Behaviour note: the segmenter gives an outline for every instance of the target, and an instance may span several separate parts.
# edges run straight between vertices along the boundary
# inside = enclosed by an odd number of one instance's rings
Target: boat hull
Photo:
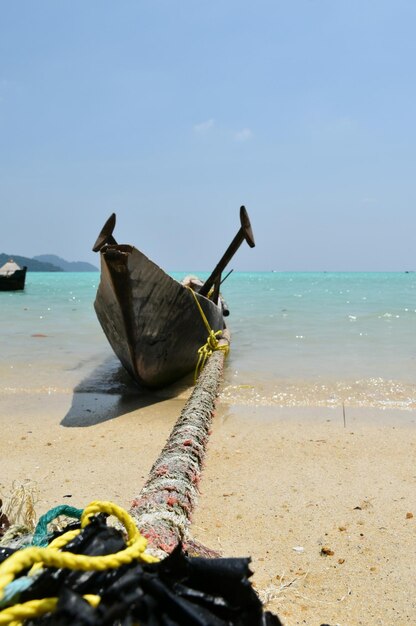
[[[25,266],[24,268],[17,270],[10,274],[4,275],[0,275],[0,291],[12,291],[23,290],[25,286],[25,281],[27,268]]]
[[[94,305],[98,319],[111,346],[123,365],[135,381],[144,386],[152,388],[163,387],[172,383],[195,369],[198,361],[198,349],[207,342],[208,332],[192,292],[170,276],[133,246],[125,245],[107,245],[100,251],[101,263],[101,277]],[[221,306],[202,296],[196,295],[211,329],[215,331],[225,328]]]

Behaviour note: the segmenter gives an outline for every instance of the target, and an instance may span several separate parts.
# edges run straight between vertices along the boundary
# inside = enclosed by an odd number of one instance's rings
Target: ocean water
[[[222,400],[234,404],[290,406],[360,406],[411,409],[416,407],[416,273],[239,273],[235,272],[223,283],[222,292],[231,312],[228,322],[232,337],[232,345],[225,371]],[[85,391],[101,393],[140,393],[129,380],[107,342],[95,315],[93,304],[100,273],[28,273],[25,292],[0,292],[0,394],[52,394]],[[173,273],[180,280],[185,273]]]

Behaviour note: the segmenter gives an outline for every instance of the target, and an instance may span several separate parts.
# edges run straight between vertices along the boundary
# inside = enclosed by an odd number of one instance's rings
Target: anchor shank
[[[242,228],[240,228],[236,235],[213,271],[209,277],[204,283],[199,292],[202,296],[207,296],[212,286],[225,268],[238,249],[241,245],[245,238],[244,232]]]

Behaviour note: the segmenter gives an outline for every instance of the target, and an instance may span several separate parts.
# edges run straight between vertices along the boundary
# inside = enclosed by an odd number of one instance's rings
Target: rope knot
[[[206,343],[198,349],[198,354],[199,356],[194,375],[194,383],[195,383],[208,358],[209,358],[215,350],[222,350],[227,355],[229,351],[229,344],[224,344],[220,345],[218,340],[222,335],[222,330],[215,331],[211,328],[199,301],[194,291],[191,287],[187,287],[193,295],[196,304],[200,313],[205,326],[209,334],[208,335]]]
[[[217,336],[219,339],[222,335],[222,330],[219,330],[215,332],[211,329],[210,333],[207,338],[207,344],[209,348],[212,352],[218,349],[219,344],[218,341]]]

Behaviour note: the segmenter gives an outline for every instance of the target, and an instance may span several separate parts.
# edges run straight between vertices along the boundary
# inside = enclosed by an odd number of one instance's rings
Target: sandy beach
[[[26,525],[21,534],[29,537],[38,520],[59,504],[84,510],[94,500],[110,501],[131,512],[155,553],[165,555],[179,536],[190,555],[251,558],[252,584],[266,610],[278,616],[284,626],[416,626],[416,224],[414,172],[416,133],[415,114],[416,0],[317,1],[109,2],[104,1],[2,2],[0,30],[0,212],[0,544],[10,524]],[[224,358],[221,388],[210,425],[214,376],[174,444],[163,449],[190,396],[201,366],[215,362],[215,354]],[[169,593],[145,579],[139,607],[133,603],[127,577],[94,614],[116,620],[121,595],[153,621],[154,606],[146,591],[157,592],[158,610],[169,612]],[[25,596],[23,579],[9,587],[14,558],[0,572],[0,605],[37,595],[36,586]],[[77,590],[106,599],[102,577],[93,589],[83,575]],[[56,587],[43,579],[38,587],[52,595],[44,610],[56,606]],[[232,335],[229,354],[215,352],[224,329]],[[139,387],[164,385],[186,374],[188,378],[153,394]],[[25,268],[25,282],[16,283],[10,264]],[[0,607],[0,626],[11,619]],[[212,571],[224,590],[226,576]],[[13,626],[28,609],[16,609]],[[83,605],[67,593],[69,606]],[[195,426],[200,408],[206,420]],[[99,569],[101,560],[84,565]]]
[[[415,547],[416,532],[415,465],[416,455],[415,416],[413,412],[346,408],[345,427],[341,407],[331,409],[247,407],[228,405],[219,398],[200,487],[202,491],[193,517],[192,538],[226,556],[252,556],[253,583],[270,610],[278,614],[286,626],[298,624],[416,624],[416,602],[412,593],[416,574]],[[81,507],[96,499],[111,500],[127,508],[139,492],[184,404],[186,393],[173,398],[158,396],[139,399],[92,393],[57,393],[15,394],[3,395],[0,407],[0,494],[5,497],[15,486],[29,479],[38,492],[37,515],[62,502]]]

